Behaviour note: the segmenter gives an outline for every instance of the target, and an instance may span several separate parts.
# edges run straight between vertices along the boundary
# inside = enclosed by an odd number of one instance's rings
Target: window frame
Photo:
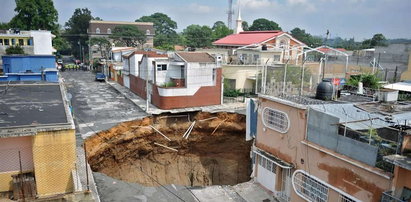
[[[97,27],[96,30],[96,34],[100,34],[101,32],[100,28]]]
[[[269,128],[283,134],[287,133],[290,127],[290,120],[287,113],[284,112],[270,107],[264,107],[261,115],[262,117],[263,125],[268,128]],[[278,113],[283,114],[287,123],[286,127],[284,129],[280,128],[278,128],[274,125],[267,122],[265,114],[266,114],[266,110],[271,110]],[[279,122],[278,124],[280,124]]]
[[[167,71],[168,67],[168,65],[166,64],[156,64],[156,70],[159,71]],[[164,68],[165,65],[165,70]]]

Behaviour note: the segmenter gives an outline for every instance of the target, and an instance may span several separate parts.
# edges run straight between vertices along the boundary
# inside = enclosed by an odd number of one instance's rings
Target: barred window
[[[340,194],[339,197],[340,195],[339,202],[355,202],[357,201],[353,199],[348,196]]]
[[[328,195],[329,187],[326,185],[306,174],[302,172],[298,171],[297,170],[293,177],[292,181],[294,189],[298,195],[309,201],[318,202],[327,202],[328,200]]]
[[[275,130],[281,133],[285,133],[288,131],[289,127],[289,119],[286,113],[270,108],[265,107],[263,111],[263,124],[267,127],[271,129]]]
[[[275,174],[276,173],[276,169],[277,165],[273,162],[265,157],[261,155],[259,155],[258,158],[258,164],[262,167]]]

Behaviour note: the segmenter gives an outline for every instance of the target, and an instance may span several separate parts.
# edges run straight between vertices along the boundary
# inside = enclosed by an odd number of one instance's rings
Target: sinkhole
[[[252,141],[245,141],[245,133],[246,129],[245,116],[240,114],[223,112],[217,113],[194,112],[192,113],[159,115],[122,123],[106,131],[101,132],[89,138],[85,141],[89,164],[94,172],[100,172],[117,179],[124,181],[137,183],[147,186],[157,186],[169,184],[188,186],[231,185],[249,181],[251,172],[250,152]]]

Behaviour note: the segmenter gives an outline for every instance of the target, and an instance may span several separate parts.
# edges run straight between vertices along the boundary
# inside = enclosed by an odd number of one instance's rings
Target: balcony
[[[405,201],[395,197],[392,195],[392,191],[386,191],[388,192],[384,192],[381,199],[381,202],[407,202]]]

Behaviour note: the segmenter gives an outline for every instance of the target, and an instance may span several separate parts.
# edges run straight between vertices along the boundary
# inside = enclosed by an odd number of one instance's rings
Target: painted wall
[[[259,99],[261,103],[259,110],[259,118],[257,124],[257,131],[256,146],[289,163],[293,164],[296,169],[301,169],[306,171],[325,182],[363,201],[379,201],[383,192],[390,188],[390,179],[384,172],[379,169],[351,159],[327,149],[318,146],[312,143],[310,143],[318,148],[310,147],[303,143],[305,138],[307,123],[307,115],[306,110],[295,106],[290,106],[290,102],[286,103],[276,102],[260,97]],[[290,122],[290,129],[285,133],[280,133],[264,126],[261,117],[262,111],[266,106],[283,112],[288,115]],[[292,188],[291,201],[305,201],[295,193]],[[338,198],[331,198],[339,195],[337,194],[329,194],[329,201],[338,201]]]
[[[20,56],[12,55],[10,56],[2,56],[3,64],[3,69],[4,73],[18,73],[25,72],[29,70],[30,70],[34,73],[41,73],[43,69],[50,68],[56,68],[55,58],[56,57],[52,55],[36,56],[33,55],[29,56]]]
[[[235,88],[238,89],[249,89],[253,88],[255,81],[256,80],[251,80],[247,78],[249,78],[255,77],[257,72],[258,71],[257,66],[249,66],[237,65],[239,66],[233,65],[223,65],[222,67],[223,71],[223,75],[225,79],[235,79],[236,81]]]
[[[32,145],[32,141],[31,137],[27,136],[28,137],[23,137],[1,138],[0,141],[0,192],[8,191],[12,190],[12,178],[11,176],[20,172],[19,150],[20,151],[20,155],[22,166],[22,171],[25,172],[33,171],[34,167],[33,160]]]
[[[36,55],[49,55],[53,54],[54,50],[54,49],[52,46],[52,40],[53,36],[50,31],[38,30],[40,31],[30,31],[30,34],[33,39],[34,53]]]
[[[399,197],[400,197],[404,186],[410,189],[411,189],[411,170],[409,170],[396,166],[394,170],[394,178],[393,182],[394,190],[394,196]]]
[[[38,196],[44,196],[72,192],[73,188],[72,170],[75,169],[76,156],[75,147],[76,142],[75,139],[75,130],[62,130],[64,131],[44,132],[40,132],[34,136],[32,136],[33,150],[33,158],[36,182]]]

